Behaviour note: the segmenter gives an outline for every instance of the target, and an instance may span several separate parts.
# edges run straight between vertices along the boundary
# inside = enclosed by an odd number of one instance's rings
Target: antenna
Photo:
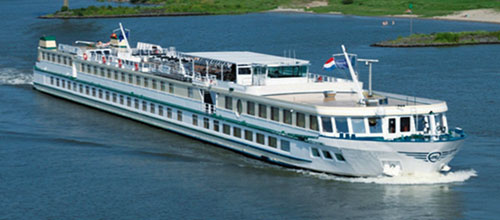
[[[342,50],[344,54],[345,59],[348,65],[349,71],[353,80],[355,84],[356,92],[359,98],[358,103],[361,104],[365,105],[365,98],[363,94],[362,95],[362,90],[360,86],[359,85],[358,78],[355,73],[353,68],[349,57],[347,53],[344,45],[341,45]]]

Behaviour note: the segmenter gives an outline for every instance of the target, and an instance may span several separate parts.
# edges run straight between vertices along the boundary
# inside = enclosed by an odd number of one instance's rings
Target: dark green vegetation
[[[483,44],[500,44],[500,31],[489,32],[487,31],[469,31],[465,32],[447,32],[428,34],[414,34],[408,37],[399,37],[395,40],[385,41],[374,44],[371,46],[392,47],[417,47],[440,46],[456,46],[460,45]]]
[[[234,14],[265,11],[275,9],[280,6],[287,8],[300,8],[310,11],[319,13],[340,12],[344,14],[376,16],[379,15],[395,15],[404,14],[408,8],[410,3],[412,4],[412,13],[421,16],[433,16],[450,14],[456,11],[474,9],[491,8],[500,10],[500,1],[496,0],[413,0],[327,0],[328,6],[320,6],[310,3],[322,1],[316,0],[130,0],[131,3],[140,3],[142,6],[128,7],[117,7],[105,6],[99,7],[91,6],[87,8],[73,9],[63,9],[49,16],[55,16],[59,17],[70,16],[85,16],[141,14],[190,13],[217,14]]]

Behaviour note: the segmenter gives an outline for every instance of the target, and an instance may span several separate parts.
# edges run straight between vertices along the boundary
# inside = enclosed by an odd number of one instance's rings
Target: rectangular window
[[[280,146],[281,150],[285,151],[290,152],[290,142],[285,140],[280,140]]]
[[[321,156],[318,149],[316,148],[311,148],[311,152],[314,157],[321,157]]]
[[[110,99],[110,95],[108,91],[105,91],[105,99],[109,101]]]
[[[335,156],[338,161],[345,161],[345,159],[342,154],[338,153],[335,153]]]
[[[89,86],[85,86],[85,92],[88,96],[90,94],[90,90]]]
[[[329,159],[333,160],[333,158],[330,152],[328,151],[323,150],[322,152],[324,157],[327,159]]]
[[[229,135],[230,135],[230,130],[231,130],[229,125],[225,124],[223,124],[223,133]]]
[[[141,86],[141,77],[140,76],[136,76],[136,85],[137,85]]]
[[[117,95],[118,94],[114,93],[112,95],[112,102],[115,102],[116,104],[117,100]]]
[[[144,87],[147,87],[145,88],[149,87],[149,79],[145,77],[144,78]]]
[[[288,109],[283,109],[283,122],[287,124],[290,124],[291,126],[292,122],[292,112]]]
[[[177,111],[177,119],[178,121],[182,121],[182,111],[178,110]]]
[[[164,115],[163,110],[163,106],[159,105],[158,108],[158,115],[163,116]]]
[[[67,86],[68,90],[71,90],[71,82],[69,80]]]
[[[219,129],[219,121],[215,120],[213,122],[213,130],[217,131],[218,133]]]
[[[131,84],[133,84],[133,75],[132,74],[128,74],[128,82]]]
[[[76,91],[77,89],[77,85],[74,81],[73,86],[73,90]]]
[[[210,123],[209,119],[207,118],[203,118],[203,122],[204,128],[209,129]]]
[[[245,139],[249,141],[252,141],[253,143],[253,132],[249,130],[245,130]]]
[[[112,74],[110,69],[107,69],[107,78],[112,79]],[[101,73],[105,72],[104,71],[104,68],[101,68]]]
[[[83,93],[83,88],[82,84],[79,84],[79,92],[82,93]]]
[[[296,120],[297,118],[296,125],[296,126],[300,127],[305,128],[305,114],[298,112],[296,114]]]
[[[335,117],[335,126],[336,124],[337,133],[347,133],[349,132],[347,122],[347,118],[343,117]]]
[[[143,111],[147,111],[147,102],[146,101],[142,101],[142,109]]]
[[[332,133],[333,131],[332,123],[331,121],[331,117],[326,116],[322,116],[321,118],[322,124],[322,130],[323,132]]]
[[[139,109],[139,100],[138,99],[134,99],[134,107],[137,109]]]
[[[188,96],[189,98],[193,98],[194,94],[193,93],[193,88],[189,87],[188,88]]]
[[[61,80],[62,82],[62,88],[65,88],[65,80]]]
[[[275,148],[277,148],[277,138],[269,136],[268,137],[268,146]]]
[[[267,118],[267,106],[263,104],[259,104],[258,107],[259,105],[259,117],[263,118]]]
[[[168,86],[169,84],[169,93],[174,93],[174,87],[173,83],[169,83]]]
[[[113,71],[114,73],[114,78],[115,80],[119,80],[119,73],[117,71]],[[108,71],[110,71],[109,68]]]
[[[229,110],[232,110],[233,108],[232,103],[233,105],[232,101],[232,97],[228,96],[225,96],[225,108]]]
[[[192,116],[192,124],[196,126],[198,126],[198,116],[194,114]]]
[[[403,132],[409,132],[410,130],[410,117],[401,117],[400,120],[400,131]]]
[[[150,103],[150,113],[151,113],[155,114],[156,110],[155,105],[154,103]]]
[[[53,85],[54,83],[54,79],[51,75],[50,80],[50,84]]]
[[[364,120],[364,118],[351,118],[352,129],[354,133],[366,133],[365,125]]]
[[[233,127],[233,136],[236,137],[241,138],[241,128],[237,127]]]
[[[388,130],[389,128],[389,133],[395,133],[396,131],[396,119],[392,118],[389,119],[389,123]]]
[[[152,88],[156,90],[157,88],[157,84],[156,86],[157,83],[155,79],[152,79]]]
[[[316,115],[309,115],[309,128],[312,130],[318,131],[319,129],[318,124],[318,120]],[[331,117],[330,119],[330,124],[331,122]],[[332,127],[332,131],[333,133],[333,129]]]
[[[56,78],[56,86],[59,87],[60,86],[60,82],[59,78]]]
[[[172,109],[171,108],[167,108],[167,116],[168,118],[172,118]]]
[[[382,120],[381,118],[377,118],[373,117],[374,118],[368,118],[369,129],[370,133],[382,133]]]
[[[250,101],[247,101],[247,114],[251,115],[255,115],[255,103]]]
[[[92,96],[95,97],[96,95],[96,89],[94,88],[92,88]]]
[[[428,126],[427,123],[428,119],[427,121],[426,116],[418,115],[419,116],[414,116],[416,125],[417,131],[424,131],[427,126]]]
[[[162,81],[160,83],[160,87],[161,91],[165,91],[166,90],[165,83],[166,82]]]
[[[260,144],[265,145],[265,135],[260,133],[256,133],[256,142]]]
[[[123,95],[119,95],[120,104],[123,105],[124,103],[124,96]]]
[[[125,77],[125,73],[121,72],[120,74],[121,76],[121,81],[124,82],[126,81]]]
[[[275,107],[271,107],[271,120],[275,121],[279,121],[279,108]]]
[[[131,107],[131,98],[129,97],[125,98],[127,99],[127,106],[130,107]]]

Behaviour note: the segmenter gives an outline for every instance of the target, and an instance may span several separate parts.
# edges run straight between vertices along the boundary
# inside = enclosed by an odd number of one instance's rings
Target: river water
[[[382,27],[380,22],[390,19],[349,16],[272,13],[219,16],[64,20],[42,20],[35,17],[57,10],[61,1],[25,0],[6,0],[1,3],[0,60],[0,219],[497,219],[500,199],[500,149],[500,117],[498,111],[500,107],[500,45],[487,45],[437,48],[375,48],[368,46],[374,42],[408,35],[409,19],[395,19],[396,24]],[[44,34],[57,36],[58,42],[70,43],[76,40],[106,40],[119,21],[132,30],[131,42],[141,41],[176,47],[181,51],[247,50],[279,55],[292,50],[297,58],[312,60],[312,72],[328,74],[320,68],[332,53],[340,52],[340,45],[345,44],[350,52],[357,53],[361,57],[381,60],[374,67],[374,89],[424,97],[447,100],[449,125],[462,127],[470,135],[461,151],[451,163],[452,172],[447,175],[436,174],[397,177],[359,178],[344,178],[284,168],[268,164],[195,140],[44,94],[32,89],[32,70],[36,57],[38,38]],[[414,20],[414,31],[423,33],[471,30],[498,30],[500,25],[494,24],[425,20]],[[70,1],[71,7],[85,6],[95,1]],[[362,71],[361,80],[366,81],[367,73]]]

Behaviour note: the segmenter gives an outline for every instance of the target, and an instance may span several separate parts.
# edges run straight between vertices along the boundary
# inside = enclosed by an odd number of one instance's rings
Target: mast
[[[358,78],[355,73],[351,63],[350,58],[349,58],[345,48],[344,45],[341,45],[345,59],[347,63],[351,77],[353,80],[355,84],[355,89],[359,100],[358,101],[359,104],[365,105],[365,98],[362,92],[362,90],[359,84]]]
[[[119,23],[120,29],[121,31],[125,41],[126,41],[127,50],[130,52],[131,50],[128,40],[128,39],[125,32],[121,22]]]

